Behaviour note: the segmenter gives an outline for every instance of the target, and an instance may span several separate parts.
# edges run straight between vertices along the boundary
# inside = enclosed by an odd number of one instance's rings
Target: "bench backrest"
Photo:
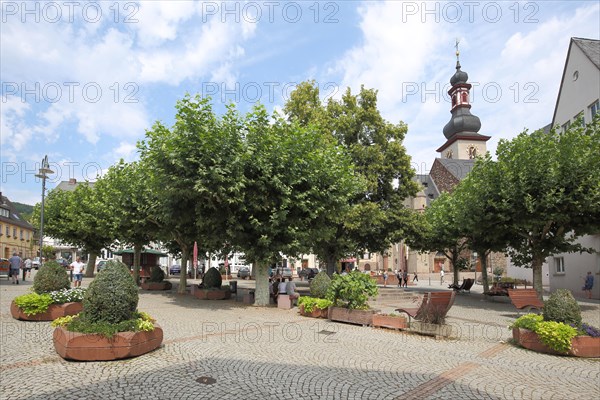
[[[444,315],[447,313],[453,304],[455,297],[455,291],[449,292],[431,292],[429,296],[429,304],[433,306],[439,307],[441,310],[445,310]]]
[[[524,305],[543,306],[543,302],[538,298],[537,293],[535,289],[508,289],[508,294],[512,302],[518,309]]]
[[[465,278],[464,288],[463,286],[462,290],[469,291],[473,285],[475,281],[475,280],[471,278],[467,278],[466,280]]]

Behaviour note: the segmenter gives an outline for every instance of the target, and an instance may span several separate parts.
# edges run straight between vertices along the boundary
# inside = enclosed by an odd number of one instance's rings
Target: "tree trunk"
[[[269,306],[269,295],[268,264],[261,261],[256,261],[253,268],[256,270],[255,281],[255,305],[260,306]]]
[[[140,263],[141,257],[142,245],[138,244],[135,244],[134,247],[133,268],[133,276],[134,280],[136,283],[136,285],[139,285],[139,277]]]
[[[186,294],[187,276],[187,267],[189,256],[189,249],[186,247],[182,247],[182,258],[180,274],[180,282],[178,290],[178,294]]]
[[[90,252],[89,254],[88,263],[86,267],[85,276],[93,278],[94,276],[95,265],[98,253],[94,252]]]
[[[457,250],[452,251],[452,257],[453,277],[453,284],[457,286],[459,285],[459,273],[458,262],[459,254]]]
[[[336,257],[333,255],[328,255],[326,258],[326,266],[327,274],[331,277],[335,271],[336,269]]]
[[[482,281],[483,289],[484,293],[488,292],[489,290],[489,285],[487,271],[487,256],[489,252],[482,251],[484,252],[478,252],[481,265]]]
[[[543,290],[542,269],[542,265],[544,261],[543,257],[534,255],[532,262],[533,274],[533,286],[537,293],[539,299],[543,301]]]

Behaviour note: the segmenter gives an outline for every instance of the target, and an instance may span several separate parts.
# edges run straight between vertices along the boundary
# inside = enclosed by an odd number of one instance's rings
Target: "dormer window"
[[[0,216],[7,218],[9,218],[10,214],[9,210],[4,208],[0,207]]]

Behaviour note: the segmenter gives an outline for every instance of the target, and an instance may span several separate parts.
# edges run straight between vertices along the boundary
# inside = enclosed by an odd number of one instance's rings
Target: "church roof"
[[[475,163],[475,159],[454,159],[436,158],[436,161],[439,161],[444,167],[448,171],[456,178],[460,181],[464,179],[467,175],[473,168]]]
[[[572,40],[582,51],[599,70],[600,68],[600,40],[577,38],[573,37]]]
[[[431,176],[422,174],[417,174],[415,177],[415,181],[421,184],[423,188],[422,190],[426,198],[426,205],[429,206],[431,202],[439,197],[440,193],[438,188]]]

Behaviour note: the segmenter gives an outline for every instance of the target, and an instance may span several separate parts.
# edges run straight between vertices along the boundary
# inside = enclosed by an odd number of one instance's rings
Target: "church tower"
[[[443,133],[447,140],[443,145],[435,151],[440,153],[442,159],[462,159],[460,160],[473,159],[479,155],[483,156],[486,152],[486,143],[491,137],[478,134],[478,132],[481,127],[481,123],[479,118],[470,112],[471,106],[469,99],[471,84],[467,83],[468,74],[462,70],[459,60],[458,41],[456,47],[456,54],[457,58],[455,74],[451,77],[450,82],[452,86],[448,93],[450,96],[452,103],[450,120],[443,129]]]

